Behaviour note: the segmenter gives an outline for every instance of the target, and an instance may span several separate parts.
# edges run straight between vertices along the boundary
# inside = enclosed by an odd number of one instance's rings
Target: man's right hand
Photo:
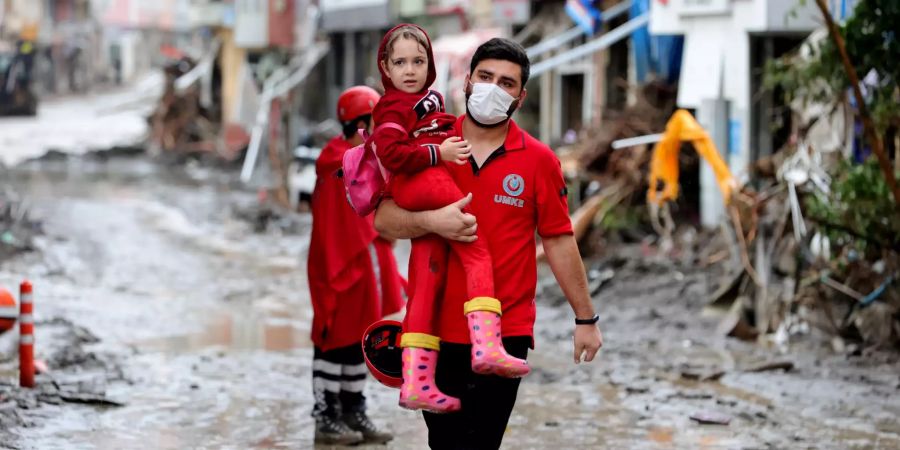
[[[472,242],[476,240],[477,221],[474,215],[462,211],[472,201],[472,194],[470,193],[458,201],[439,209],[428,212],[425,227],[431,232],[437,234],[446,239],[454,240],[462,242]]]

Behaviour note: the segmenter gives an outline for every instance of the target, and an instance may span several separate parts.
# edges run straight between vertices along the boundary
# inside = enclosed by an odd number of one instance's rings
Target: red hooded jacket
[[[430,39],[422,28],[411,24],[402,24],[395,27],[385,34],[378,51],[379,68],[385,93],[374,109],[373,118],[375,126],[388,122],[392,122],[402,126],[406,133],[389,128],[379,130],[367,140],[367,145],[375,144],[375,152],[384,168],[394,173],[415,173],[441,162],[437,147],[444,140],[452,135],[456,117],[445,112],[444,98],[439,92],[429,89],[436,79],[436,71]],[[408,93],[398,90],[381,66],[380,61],[384,60],[387,51],[386,44],[392,33],[402,26],[413,26],[422,31],[428,41],[427,55],[428,59],[428,72],[424,89],[416,93]],[[428,146],[422,144],[436,144]]]
[[[390,244],[378,237],[373,225],[373,216],[359,217],[347,201],[343,182],[336,175],[341,166],[343,155],[352,145],[339,135],[326,145],[316,163],[317,180],[312,199],[313,222],[307,267],[310,292],[314,314],[312,329],[312,342],[323,351],[351,345],[358,345],[364,331],[372,323],[403,308],[401,280]]]

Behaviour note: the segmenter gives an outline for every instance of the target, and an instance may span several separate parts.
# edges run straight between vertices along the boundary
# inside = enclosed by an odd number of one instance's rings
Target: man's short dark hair
[[[501,38],[494,38],[479,46],[476,50],[472,58],[470,68],[470,72],[474,72],[477,65],[483,60],[490,59],[505,60],[520,65],[521,69],[522,87],[526,84],[529,78],[530,72],[530,64],[529,59],[524,48],[516,42],[509,39]]]

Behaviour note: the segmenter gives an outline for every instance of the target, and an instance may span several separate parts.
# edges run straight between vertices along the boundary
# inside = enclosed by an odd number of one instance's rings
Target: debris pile
[[[192,154],[208,154],[217,152],[221,125],[220,102],[214,93],[219,92],[199,78],[188,83],[195,73],[205,68],[202,61],[200,65],[188,56],[167,64],[163,70],[165,75],[164,90],[158,104],[149,118],[150,130],[149,147],[152,153],[169,152]]]
[[[737,201],[731,209],[733,229],[742,258],[743,270],[721,290],[714,303],[720,306],[732,301],[731,314],[722,327],[733,335],[748,339],[767,334],[778,344],[785,344],[791,335],[806,332],[812,327],[830,334],[836,350],[844,351],[846,339],[877,347],[900,346],[900,289],[895,281],[900,267],[900,213],[895,209],[887,186],[874,160],[852,167],[842,160],[826,170],[827,164],[808,146],[800,145],[784,160],[776,177],[760,180],[766,188],[743,203]],[[839,174],[832,179],[829,173]]]
[[[0,336],[0,442],[15,442],[15,436],[4,435],[4,431],[29,424],[35,420],[36,410],[44,405],[59,405],[65,403],[77,403],[103,407],[115,407],[123,404],[105,396],[108,382],[126,379],[121,368],[110,355],[97,354],[86,348],[100,340],[88,330],[62,318],[35,323],[42,351],[36,356],[43,359],[35,362],[39,369],[36,389],[27,389],[18,387],[18,367],[17,338],[11,333]]]
[[[717,159],[715,148],[696,148],[710,145],[702,129],[690,129],[687,134],[704,138],[682,138],[698,151],[683,152],[663,145],[680,111],[666,124],[669,113],[643,102],[588,134],[581,144],[565,150],[559,155],[573,195],[573,226],[585,254],[602,249],[611,241],[640,242],[646,249],[645,256],[659,256],[684,264],[721,265],[727,275],[709,301],[708,310],[722,314],[720,333],[742,339],[766,341],[784,347],[792,336],[814,331],[828,335],[837,351],[854,351],[870,347],[900,347],[900,242],[900,215],[875,159],[852,166],[837,152],[819,152],[806,136],[794,139],[781,151],[756,163],[754,185],[737,186],[725,168],[716,172],[720,187],[729,201],[721,228],[715,231],[694,230],[682,197],[671,207],[666,202],[646,208],[644,193],[655,184],[646,182],[661,149],[671,152],[669,164],[683,167],[697,164],[697,153],[708,159]],[[652,150],[646,143],[614,151],[613,140],[660,132],[666,128],[662,143]],[[646,198],[672,199],[679,193],[670,176],[654,174],[663,183],[662,190]],[[671,208],[679,208],[681,215],[673,218]],[[674,168],[674,183],[678,183],[678,167]]]
[[[655,133],[664,128],[669,117],[674,110],[674,93],[661,84],[648,84],[641,91],[636,104],[621,111],[610,111],[604,118],[601,126],[585,130],[583,138],[575,144],[558,149],[564,175],[569,185],[570,205],[575,211],[572,216],[576,239],[580,241],[586,251],[598,251],[603,246],[601,242],[611,238],[609,234],[611,229],[626,234],[625,240],[638,241],[649,236],[651,229],[639,229],[644,217],[644,194],[647,188],[647,175],[652,153],[652,144],[642,144],[618,150],[613,148],[612,143],[619,139]],[[692,159],[696,162],[694,155],[687,154],[681,157],[687,161]],[[611,239],[619,239],[618,235]]]
[[[573,213],[573,223],[586,253],[606,246],[610,240],[641,242],[644,256],[661,256],[684,265],[721,265],[727,275],[709,301],[709,310],[723,314],[720,333],[746,340],[763,339],[784,347],[793,335],[810,333],[812,327],[831,336],[836,350],[846,351],[845,339],[868,346],[900,346],[900,251],[900,213],[894,209],[890,193],[874,161],[854,167],[838,161],[829,166],[807,146],[778,153],[776,162],[766,161],[762,164],[778,164],[778,170],[758,180],[758,190],[746,185],[734,193],[727,208],[727,216],[719,231],[696,231],[684,217],[674,219],[665,213],[667,225],[646,226],[654,218],[643,205],[645,191],[650,151],[640,148],[631,151],[631,157],[609,158],[603,173],[589,173],[584,177],[602,185]],[[841,174],[833,180],[829,173]],[[587,229],[600,224],[589,234]]]
[[[0,191],[0,261],[15,254],[33,249],[32,238],[42,233],[41,223],[29,217],[29,210],[27,202],[11,190]]]

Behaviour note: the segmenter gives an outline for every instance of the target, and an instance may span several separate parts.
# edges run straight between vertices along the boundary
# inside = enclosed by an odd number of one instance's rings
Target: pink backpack
[[[373,150],[364,143],[346,151],[343,156],[343,178],[348,200],[354,210],[361,216],[366,216],[375,210],[383,195],[386,184],[390,177],[390,173],[381,165]],[[380,125],[376,128],[375,133],[384,128],[392,128],[406,133],[406,129],[395,123],[388,122]],[[364,140],[368,140],[367,132],[360,130],[360,134]]]

